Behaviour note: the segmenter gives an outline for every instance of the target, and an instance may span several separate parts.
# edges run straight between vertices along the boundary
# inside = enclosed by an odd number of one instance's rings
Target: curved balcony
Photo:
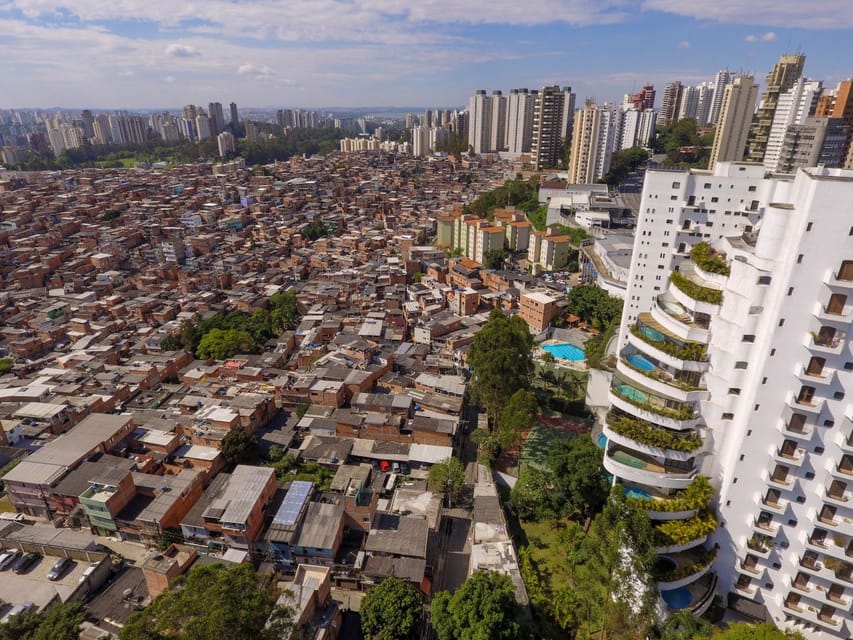
[[[611,388],[608,395],[609,400],[612,406],[646,421],[655,423],[673,430],[683,431],[697,428],[702,421],[701,416],[695,414],[689,418],[683,419],[679,419],[667,416],[663,416],[656,412],[651,410],[645,409],[626,399],[616,392]]]
[[[702,453],[705,449],[705,442],[699,433],[681,431],[673,432],[653,424],[638,419],[631,415],[620,415],[618,411],[612,411],[607,414],[603,430],[609,441],[654,456],[666,457],[671,459],[685,461]]]
[[[673,461],[665,459],[661,460],[621,446],[609,446],[602,462],[605,469],[616,477],[632,482],[671,489],[685,489],[697,474],[697,470],[693,468],[684,468],[688,463],[677,464]]]
[[[657,394],[647,386],[632,380],[627,380],[614,376],[609,393],[612,404],[626,413],[673,430],[680,431],[696,427],[701,419],[695,410],[695,404],[688,402],[679,402],[666,395]]]
[[[717,313],[722,302],[722,292],[721,288],[707,286],[707,282],[697,276],[693,270],[688,268],[683,272],[672,272],[670,280],[669,292],[680,305],[693,314],[700,313],[711,315]],[[692,263],[683,263],[687,265]]]
[[[691,372],[704,372],[709,368],[709,364],[705,342],[687,340],[678,333],[671,330],[659,322],[649,313],[641,313],[628,335],[629,341],[634,348],[653,357],[661,363],[680,371]]]
[[[681,402],[695,402],[704,398],[707,392],[705,389],[676,379],[667,370],[657,366],[648,358],[635,352],[625,356],[621,356],[617,362],[617,370],[621,376],[631,383],[644,386],[654,393]]]
[[[650,314],[654,320],[670,331],[684,340],[707,343],[709,339],[708,322],[699,322],[679,303],[668,292],[657,297],[657,304],[652,307]]]
[[[714,600],[717,581],[717,575],[712,572],[708,572],[699,579],[680,589],[666,590],[661,592],[661,596],[666,605],[667,610],[671,613],[688,609],[696,615],[701,615],[709,609]],[[686,589],[689,593],[690,599],[681,596],[686,595],[681,589]],[[676,594],[680,595],[678,598],[672,596]]]
[[[710,571],[717,552],[707,550],[703,547],[698,546],[683,552],[659,556],[653,569],[653,574],[661,591],[677,589],[688,585],[697,580]]]

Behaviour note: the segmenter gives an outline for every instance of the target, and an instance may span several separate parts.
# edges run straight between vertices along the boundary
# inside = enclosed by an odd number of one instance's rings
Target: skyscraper
[[[654,107],[655,97],[656,93],[653,85],[645,85],[640,91],[629,96],[629,101],[635,109],[640,110],[653,109]]]
[[[754,162],[763,162],[770,130],[780,94],[790,89],[802,73],[805,61],[805,54],[796,54],[792,55],[782,55],[778,61],[767,75],[765,80],[766,85],[754,117],[752,126],[749,134],[747,160]]]
[[[658,119],[661,125],[665,126],[677,120],[678,118],[680,104],[683,87],[681,81],[676,81],[668,85],[664,90],[662,100],[662,104]]]
[[[233,135],[229,132],[225,131],[218,134],[217,139],[218,150],[220,157],[224,157],[235,151],[235,140]]]
[[[722,161],[738,161],[743,159],[755,101],[759,89],[750,76],[739,76],[733,83],[726,86],[720,110],[720,114],[708,167],[713,170],[715,163]]]
[[[605,109],[590,101],[575,114],[568,170],[568,182],[585,184],[594,182],[602,177],[601,169],[603,164],[599,157],[602,150],[607,148],[607,126],[613,122],[608,114],[604,113]]]
[[[557,167],[562,155],[565,136],[561,130],[564,123],[567,93],[557,85],[543,87],[538,93],[534,109],[533,127],[531,149],[535,170]]]
[[[794,125],[803,125],[808,117],[814,113],[815,106],[822,89],[822,81],[809,81],[800,76],[789,90],[783,92],[779,95],[773,120],[768,136],[763,162],[766,169],[773,171],[780,170],[777,165],[779,161],[783,143],[789,126]],[[789,160],[785,165],[791,165]]]
[[[216,135],[221,132],[225,125],[224,115],[223,111],[222,104],[218,102],[210,102],[208,105],[208,115],[210,122],[211,135]]]
[[[718,71],[713,82],[712,92],[712,101],[708,117],[708,124],[717,124],[719,117],[725,90],[725,87],[733,81],[735,76],[727,69]]]
[[[853,293],[853,234],[846,204],[853,200],[853,172],[814,168],[799,171],[795,177],[766,177],[762,166],[721,162],[709,171],[649,171],[646,176],[633,254],[604,431],[607,439],[603,465],[636,504],[644,505],[655,526],[658,546],[673,571],[657,580],[669,613],[706,611],[717,594],[811,640],[849,638],[853,624],[849,611],[853,573],[853,520],[850,506],[853,481],[853,420],[847,392],[853,393],[853,379],[848,368],[851,309],[847,297]],[[730,201],[728,211],[707,204]],[[687,597],[680,602],[670,597],[675,589]]]
[[[478,154],[492,151],[489,147],[491,139],[491,102],[485,90],[477,90],[469,100],[468,113],[468,134],[469,146],[473,148],[473,152]]]
[[[235,102],[230,102],[230,109],[231,125],[236,126],[239,122],[237,106]]]
[[[512,89],[508,97],[507,112],[507,147],[509,152],[517,154],[529,152],[531,148],[533,121],[536,96],[536,92],[531,93],[525,88],[520,89]]]
[[[689,118],[696,119],[697,115],[699,96],[699,91],[697,87],[691,86],[683,86],[678,111],[677,120]]]
[[[505,149],[506,145],[507,119],[507,99],[500,90],[493,91],[490,99],[491,115],[491,123],[489,148],[493,151],[500,151]]]

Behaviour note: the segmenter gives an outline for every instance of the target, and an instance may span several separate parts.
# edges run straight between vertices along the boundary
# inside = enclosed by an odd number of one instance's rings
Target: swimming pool
[[[683,609],[689,606],[692,600],[692,596],[690,590],[686,587],[681,587],[677,589],[661,591],[661,595],[668,607],[672,610],[676,610]]]
[[[643,371],[652,371],[655,367],[653,363],[646,358],[638,354],[631,354],[626,357],[626,360],[635,367]]]
[[[600,448],[605,449],[607,444],[607,436],[602,433],[598,436],[597,440],[597,444]]]
[[[645,336],[651,340],[657,342],[663,341],[665,338],[664,334],[650,327],[646,326],[641,326],[638,330]]]
[[[646,394],[626,384],[617,385],[617,392],[624,397],[639,403],[643,403],[647,401],[647,397]]]
[[[646,490],[631,486],[626,486],[624,489],[625,496],[629,498],[633,498],[647,500],[651,499],[651,494]]]
[[[542,348],[559,359],[576,362],[585,360],[584,350],[570,343],[552,343],[542,345]]]

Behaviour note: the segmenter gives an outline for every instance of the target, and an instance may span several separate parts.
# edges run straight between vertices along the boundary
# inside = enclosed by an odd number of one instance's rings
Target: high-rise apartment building
[[[500,151],[506,149],[507,121],[507,99],[500,90],[493,91],[490,99],[491,115],[491,123],[489,148],[493,151]]]
[[[230,132],[224,131],[217,135],[217,141],[219,156],[224,157],[230,153],[234,153],[236,149],[234,136]]]
[[[712,101],[708,116],[708,124],[717,124],[719,117],[726,86],[734,81],[735,75],[727,69],[721,70],[717,73],[713,82],[712,92]]]
[[[848,129],[839,118],[823,118],[808,117],[801,123],[789,125],[785,131],[773,170],[785,173],[794,173],[797,168],[821,166],[832,168],[842,167],[844,160],[844,151]]]
[[[621,121],[617,129],[616,150],[624,150],[634,147],[648,148],[655,134],[657,112],[652,109],[639,110],[633,107],[622,109],[619,115]]]
[[[778,61],[767,75],[765,81],[766,85],[754,117],[753,122],[749,135],[747,159],[753,162],[763,163],[770,131],[780,95],[791,88],[802,74],[805,61],[805,54],[795,54],[791,55],[782,55]]]
[[[232,126],[236,126],[239,122],[238,111],[237,106],[235,102],[230,102],[230,114],[231,122]]]
[[[563,154],[563,146],[566,136],[562,128],[566,124],[565,113],[567,97],[572,95],[570,90],[562,89],[557,85],[543,87],[537,94],[534,110],[531,150],[533,157],[535,170],[557,167]]]
[[[485,90],[477,90],[469,100],[468,111],[468,136],[469,146],[473,148],[474,153],[485,153],[490,151],[491,131],[491,101]]]
[[[709,168],[713,169],[715,163],[723,161],[739,161],[743,159],[755,102],[758,92],[758,87],[750,76],[740,76],[730,84],[726,86],[721,104],[720,114],[709,163]]]
[[[680,81],[676,81],[668,85],[664,90],[662,100],[662,104],[658,119],[661,125],[665,126],[677,120],[682,96],[683,86]]]
[[[208,115],[211,135],[218,135],[223,130],[225,123],[222,104],[218,102],[210,102],[208,105]]]
[[[699,92],[698,87],[690,86],[683,86],[678,111],[677,120],[689,118],[696,119],[698,110]]]
[[[511,90],[507,102],[507,148],[510,153],[520,154],[529,152],[531,147],[534,110],[537,92],[529,93],[526,88]]]
[[[656,93],[653,85],[645,85],[639,92],[627,95],[628,101],[636,110],[645,110],[654,108],[655,97]]]
[[[608,105],[600,106],[592,102],[588,102],[575,114],[568,170],[568,182],[578,184],[594,183],[603,177],[609,169],[610,158],[619,138],[619,130],[621,114],[618,110]]]
[[[807,118],[814,113],[817,101],[822,91],[822,81],[810,81],[802,77],[796,80],[791,88],[781,93],[778,98],[772,124],[768,134],[763,163],[766,168],[772,171],[780,170],[778,166],[782,148],[782,144],[785,139],[788,127],[794,125],[804,125]]]
[[[413,155],[418,156],[422,156],[427,155],[430,151],[430,127],[423,125],[419,125],[412,128],[412,139]]]
[[[572,132],[575,109],[576,94],[572,92],[571,86],[564,86],[562,89],[564,97],[563,102],[564,106],[563,111],[563,115],[560,127],[560,136],[564,144]]]
[[[810,640],[849,638],[853,627],[849,604],[853,601],[853,407],[846,393],[853,393],[848,334],[853,314],[853,229],[846,207],[853,197],[853,172],[821,168],[800,170],[795,176],[765,177],[763,166],[718,162],[711,171],[650,170],[646,175],[619,340],[619,355],[609,394],[611,408],[606,417],[604,466],[634,502],[645,507],[655,526],[658,549],[670,569],[657,583],[668,613],[707,610],[717,593],[733,607],[764,615],[778,626],[797,630]]]

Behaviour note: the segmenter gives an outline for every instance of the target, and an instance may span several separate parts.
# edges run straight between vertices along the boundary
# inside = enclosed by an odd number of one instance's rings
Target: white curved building
[[[719,163],[714,171],[649,171],[644,187],[619,342],[619,356],[611,390],[604,466],[649,512],[658,530],[660,560],[656,577],[668,609],[707,609],[716,591],[734,608],[797,630],[809,639],[850,638],[853,631],[853,350],[847,338],[853,317],[853,172],[818,168],[799,171],[796,176],[766,174],[758,164]],[[700,476],[709,477],[715,491],[703,489]]]

